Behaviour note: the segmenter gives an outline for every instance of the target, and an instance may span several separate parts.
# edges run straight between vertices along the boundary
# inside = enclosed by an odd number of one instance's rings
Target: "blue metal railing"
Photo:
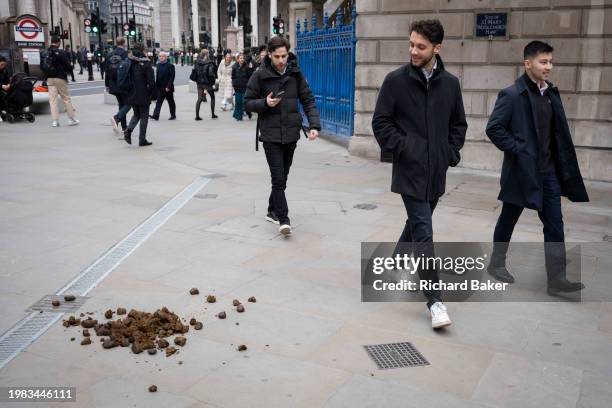
[[[316,104],[321,117],[322,132],[349,138],[353,134],[354,120],[354,92],[356,35],[355,34],[356,10],[353,6],[351,24],[344,24],[344,14],[341,7],[336,13],[336,20],[333,27],[326,12],[324,16],[322,28],[317,29],[317,17],[315,13],[312,18],[312,29],[308,29],[308,19],[304,19],[303,26],[298,20],[296,26],[296,46],[295,50],[298,57],[301,69],[306,78],[315,97]]]

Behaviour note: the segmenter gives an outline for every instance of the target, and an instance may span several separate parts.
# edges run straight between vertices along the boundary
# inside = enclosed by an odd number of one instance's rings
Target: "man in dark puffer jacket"
[[[133,80],[133,86],[129,94],[128,99],[133,111],[133,115],[124,134],[124,138],[127,143],[131,145],[131,135],[137,124],[140,122],[139,135],[139,146],[148,146],[153,144],[146,139],[146,133],[149,115],[149,108],[152,100],[156,99],[156,87],[153,69],[150,60],[143,54],[143,46],[139,44],[134,45],[132,54],[128,57],[131,61],[131,65],[130,69]]]
[[[269,198],[267,220],[280,225],[279,232],[284,235],[290,235],[291,229],[285,192],[287,179],[295,148],[302,129],[302,117],[298,108],[298,99],[301,103],[309,121],[309,140],[317,139],[320,128],[320,121],[314,98],[306,80],[300,70],[295,55],[289,53],[290,46],[286,39],[276,36],[268,42],[268,55],[257,71],[253,74],[248,82],[244,99],[247,112],[258,112],[258,127],[261,133],[260,139],[263,144],[272,179],[272,191]]]

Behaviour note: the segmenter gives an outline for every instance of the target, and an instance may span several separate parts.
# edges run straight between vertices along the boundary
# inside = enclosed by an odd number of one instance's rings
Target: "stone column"
[[[37,15],[36,8],[36,4],[35,0],[20,0],[17,2],[17,15],[28,14]]]
[[[195,49],[200,47],[199,36],[199,9],[198,0],[191,0],[192,10],[192,22],[193,40]]]
[[[217,0],[210,0],[211,8],[211,32],[212,46],[216,48],[219,44],[219,12],[218,7]]]
[[[172,31],[172,37],[173,35],[172,45],[174,49],[180,48],[181,39],[181,35],[179,25],[179,11],[178,0],[171,0],[171,9]]]
[[[238,0],[235,0],[236,8],[236,16],[234,20],[233,26],[236,28],[238,28],[239,24],[239,15]]]
[[[251,45],[253,46],[258,45],[258,4],[257,0],[250,0],[250,17],[252,28],[252,36]]]
[[[153,42],[159,42],[161,47],[162,42],[161,29],[161,15],[160,11],[161,1],[159,0],[155,0],[153,7],[153,30],[154,28]],[[120,25],[123,18],[119,17]],[[123,28],[121,28],[121,32],[123,32]]]
[[[275,35],[272,33],[273,25],[273,18],[277,16],[278,14],[277,4],[277,0],[270,0],[270,14],[269,18],[270,30],[270,36]]]

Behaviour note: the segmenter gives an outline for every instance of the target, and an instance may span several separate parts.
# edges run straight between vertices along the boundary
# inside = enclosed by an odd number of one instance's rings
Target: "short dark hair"
[[[523,54],[525,59],[530,59],[535,57],[541,53],[551,53],[555,50],[550,44],[540,41],[536,40],[530,42],[525,46]]]
[[[117,46],[124,46],[126,43],[126,41],[124,37],[120,36],[118,36],[115,41]]]
[[[258,53],[261,53],[263,51],[267,51],[267,45],[260,45],[258,48]]]
[[[141,43],[138,42],[133,44],[132,49],[133,51],[142,52],[144,51],[144,47],[142,43]]]
[[[429,40],[434,45],[442,43],[444,36],[444,30],[442,25],[440,21],[436,19],[432,20],[424,20],[414,21],[411,25],[410,29],[410,33],[415,32],[423,36]]]
[[[289,41],[285,38],[280,36],[273,36],[268,42],[267,46],[267,50],[271,53],[275,51],[276,49],[284,47],[289,51],[290,49],[290,45]]]
[[[0,62],[7,62],[7,58],[1,55],[0,56]]]
[[[50,42],[52,44],[57,44],[61,42],[61,40],[59,36],[54,35],[54,36],[51,37]]]

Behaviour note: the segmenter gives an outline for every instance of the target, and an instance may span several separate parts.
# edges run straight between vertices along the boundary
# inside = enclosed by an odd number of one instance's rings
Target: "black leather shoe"
[[[488,273],[496,279],[502,282],[509,283],[514,283],[515,281],[514,277],[509,273],[505,265],[495,266],[490,265],[487,269]]]
[[[212,117],[212,119],[217,119],[218,117],[218,116],[213,114]]]
[[[202,118],[198,116],[194,119],[197,121],[201,121],[202,119]]]
[[[158,116],[150,115],[149,114],[149,118],[150,118],[157,121],[159,120],[159,117]]]
[[[133,143],[132,142],[131,139],[131,135],[132,131],[128,129],[127,128],[124,132],[124,140],[129,144]]]
[[[558,279],[552,280],[548,282],[548,290],[547,290],[549,294],[556,294],[562,292],[568,293],[569,292],[574,292],[579,291],[585,288],[584,284],[580,282],[571,282],[565,278],[561,278],[563,279]]]
[[[141,141],[139,142],[139,146],[149,146],[153,144],[152,142],[145,140],[146,141]]]
[[[176,116],[172,116],[167,120],[175,120],[176,118]]]

